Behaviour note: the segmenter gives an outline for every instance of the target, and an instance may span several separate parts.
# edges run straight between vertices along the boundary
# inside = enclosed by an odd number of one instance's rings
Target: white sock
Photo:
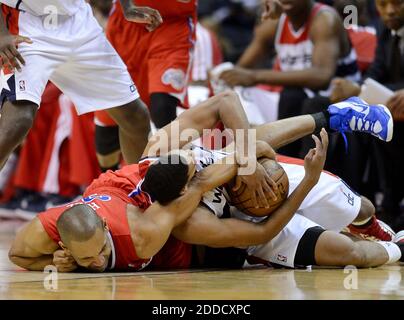
[[[391,264],[396,262],[400,260],[401,256],[402,256],[401,251],[398,245],[392,242],[382,241],[375,242],[383,246],[387,252],[389,257],[389,260],[384,264]]]

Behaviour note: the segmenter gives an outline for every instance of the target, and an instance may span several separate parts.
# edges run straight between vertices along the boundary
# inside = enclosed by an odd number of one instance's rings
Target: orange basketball
[[[250,197],[250,193],[246,191],[246,185],[243,183],[239,190],[235,191],[232,190],[234,184],[234,180],[229,184],[227,190],[230,197],[231,204],[235,206],[244,213],[253,216],[267,216],[280,206],[287,198],[289,190],[289,182],[287,174],[279,163],[274,160],[266,158],[260,158],[259,162],[266,170],[269,176],[276,182],[278,187],[277,198],[275,202],[268,193],[267,197],[270,208],[255,208]]]

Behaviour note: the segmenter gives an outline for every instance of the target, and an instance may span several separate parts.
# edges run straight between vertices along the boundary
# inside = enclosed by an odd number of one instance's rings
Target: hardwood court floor
[[[197,270],[186,272],[157,272],[86,274],[59,274],[59,279],[56,290],[45,290],[44,282],[46,275],[40,272],[29,272],[18,269],[8,261],[7,255],[8,249],[16,229],[22,225],[20,223],[0,221],[0,299],[99,299],[103,300],[116,299],[124,300],[129,299],[150,299],[154,300],[181,299],[316,299],[404,299],[404,267],[397,266],[389,266],[373,269],[367,269],[359,270],[357,274],[357,288],[346,289],[343,284],[355,286],[354,274],[337,269],[277,270],[265,268],[252,268],[234,271]]]

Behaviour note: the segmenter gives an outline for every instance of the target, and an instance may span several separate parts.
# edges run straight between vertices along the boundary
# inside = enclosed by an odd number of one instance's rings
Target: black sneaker
[[[27,220],[32,220],[37,214],[46,210],[46,206],[48,201],[48,199],[42,195],[38,193],[33,193],[28,196],[22,199],[20,205],[16,210],[16,214],[20,219]]]
[[[37,193],[36,194],[22,201],[20,206],[17,210],[17,214],[19,218],[26,220],[32,220],[38,213],[43,212],[53,207],[59,206],[68,203],[74,199],[65,197],[55,194],[49,194],[45,195]]]
[[[11,219],[13,219],[18,218],[18,214],[17,216],[16,211],[20,206],[22,201],[25,197],[28,197],[31,192],[24,190],[19,190],[14,197],[10,199],[10,201],[3,203],[0,204],[0,218]]]

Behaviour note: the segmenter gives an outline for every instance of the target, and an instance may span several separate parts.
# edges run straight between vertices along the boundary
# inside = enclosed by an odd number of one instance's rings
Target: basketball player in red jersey
[[[171,267],[176,268],[189,266],[191,252],[190,247],[169,237],[174,227],[186,219],[198,205],[200,199],[209,207],[214,201],[209,202],[207,190],[227,181],[236,174],[236,166],[227,164],[218,165],[224,159],[231,157],[236,158],[234,153],[217,155],[211,152],[199,152],[199,161],[195,162],[193,153],[198,151],[174,153],[156,159],[146,159],[137,166],[129,166],[119,171],[105,173],[89,187],[82,200],[64,207],[52,209],[42,214],[18,234],[10,251],[10,258],[14,263],[31,270],[39,270],[48,264],[54,263],[62,271],[73,271],[79,265],[94,271],[103,271],[108,266],[118,269],[141,269],[149,264],[158,268]],[[285,235],[281,234],[272,247],[272,240],[287,224],[321,176],[328,142],[326,133],[322,130],[321,141],[315,137],[316,149],[310,151],[305,160],[305,174],[285,203],[264,223],[252,224],[234,219],[209,219],[205,211],[205,220],[185,225],[174,231],[176,237],[183,238],[192,243],[216,246],[256,246],[250,248],[254,255],[272,262],[271,257],[282,258],[283,265],[294,266],[295,250],[308,230],[312,231],[308,240],[311,251],[305,259],[321,265],[339,265],[375,266],[399,260],[401,256],[400,248],[393,243],[360,241],[356,244],[348,238],[331,231],[326,231],[298,214],[292,228],[294,236],[279,244]],[[308,115],[262,126],[258,129],[257,136],[278,147],[305,135],[326,124],[325,115]],[[237,110],[242,110],[233,95],[227,94],[212,98],[205,103],[183,114],[178,120],[180,128],[196,128],[201,135],[203,126],[213,127],[223,110],[217,108],[226,104],[226,99],[234,102]],[[184,157],[189,165],[171,163],[160,176],[163,187],[150,185],[151,175],[159,175],[156,169],[172,157]],[[273,151],[268,144],[266,148],[258,148],[257,156],[273,156]],[[198,166],[208,166],[197,174],[196,179],[190,180]],[[143,155],[150,155],[156,142],[151,142]],[[275,254],[286,243],[287,256]],[[358,214],[356,204],[349,212]],[[175,179],[170,180],[166,178],[174,173]],[[335,114],[331,114],[331,122],[335,121]],[[207,226],[211,226],[215,232],[209,232]],[[341,182],[337,182],[337,188],[342,188]],[[170,132],[171,125],[163,131]],[[161,150],[161,144],[153,150]],[[228,119],[222,119],[226,124]],[[261,247],[256,245],[264,243]]]
[[[177,106],[183,106],[192,65],[193,52],[196,38],[197,0],[167,0],[163,1],[141,0],[135,0],[136,5],[147,6],[158,10],[162,17],[163,23],[150,33],[142,24],[132,23],[125,18],[124,7],[117,1],[113,4],[106,31],[108,38],[127,66],[130,74],[137,85],[140,96],[149,108],[152,120],[156,128],[162,128],[176,118]],[[119,163],[119,142],[115,123],[105,111],[96,112],[96,138],[98,158],[103,169],[116,168]]]
[[[99,177],[86,191],[83,200],[66,206],[53,209],[38,216],[18,235],[10,253],[11,260],[17,264],[31,270],[41,270],[53,261],[53,253],[59,249],[68,249],[78,264],[89,269],[103,271],[108,263],[100,253],[102,248],[120,255],[113,260],[115,269],[131,269],[136,270],[148,264],[149,260],[164,246],[173,228],[183,222],[197,207],[203,193],[228,181],[238,170],[233,166],[215,166],[206,172],[216,180],[208,179],[202,171],[187,187],[187,191],[184,195],[164,206],[156,202],[152,204],[152,199],[145,193],[138,190],[149,164],[146,160],[142,166],[133,165],[116,172],[109,172]],[[248,125],[244,112],[236,94],[232,93],[224,93],[199,106],[195,111],[188,113],[180,119],[181,125],[198,129],[201,134],[204,128],[213,127],[220,120],[229,128],[233,130],[239,129],[247,131]],[[262,194],[269,189],[268,183],[275,184],[267,177],[262,168],[253,175],[243,179],[253,190],[258,189]],[[96,225],[92,224],[96,221],[97,214],[105,220],[111,231],[112,241],[103,241],[102,246],[96,245],[98,240],[107,236],[104,232],[96,232]],[[186,177],[193,178],[195,166],[179,163],[176,167],[186,171]],[[183,182],[181,177],[170,188],[182,194]],[[93,220],[87,221],[89,210],[93,213]],[[72,236],[70,231],[80,228],[76,233],[78,237]],[[97,237],[90,242],[81,240],[89,240],[88,235]],[[147,151],[151,150],[156,143],[150,143]],[[28,241],[34,235],[38,241],[32,242]],[[232,162],[240,161],[240,156]],[[67,217],[66,221],[59,217]],[[195,112],[200,115],[195,118]],[[55,225],[58,220],[61,224]],[[167,245],[176,241],[172,240]],[[153,261],[159,261],[157,257]]]

